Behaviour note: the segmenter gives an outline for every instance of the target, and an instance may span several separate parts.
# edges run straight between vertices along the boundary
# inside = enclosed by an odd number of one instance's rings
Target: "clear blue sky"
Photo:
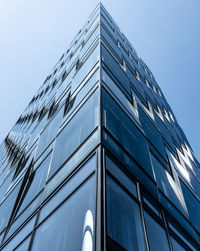
[[[158,83],[163,91],[179,122],[185,132],[198,159],[200,159],[200,79],[199,75],[200,69],[200,0],[169,0],[165,1],[159,0],[108,0],[102,2],[144,61],[152,71]],[[99,1],[93,0],[76,0],[72,1],[62,0],[16,0],[0,0],[0,7],[0,129],[0,143],[3,140],[46,77],[75,35],[86,21],[88,17]]]

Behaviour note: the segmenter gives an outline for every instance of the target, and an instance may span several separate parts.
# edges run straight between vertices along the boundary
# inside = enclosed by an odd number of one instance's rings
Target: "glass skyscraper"
[[[99,4],[93,12],[85,25],[78,33],[67,50],[61,57],[7,136],[0,147],[0,250],[5,251],[17,250],[18,251],[34,250],[51,251],[90,251],[94,250],[123,251],[165,251],[200,250],[200,164],[194,155],[189,143],[153,75],[103,6]]]

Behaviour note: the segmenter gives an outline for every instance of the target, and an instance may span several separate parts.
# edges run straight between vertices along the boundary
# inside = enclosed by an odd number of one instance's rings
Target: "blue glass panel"
[[[58,131],[60,125],[62,121],[64,110],[64,105],[55,116],[45,129],[41,134],[39,141],[39,146],[38,144],[36,155],[36,160],[46,148],[49,145],[56,135]]]
[[[88,35],[91,36],[86,38],[86,42],[85,42],[84,46],[80,52],[80,57],[81,59],[83,55],[84,56],[87,51],[90,47],[97,37],[99,34],[100,36],[100,29],[99,25],[98,25],[95,30],[96,31],[92,31],[92,34]]]
[[[39,195],[26,209],[12,224],[10,227],[10,228],[5,238],[5,240],[7,239],[20,227],[35,210],[39,205],[41,202],[41,198]]]
[[[181,185],[183,192],[187,207],[192,224],[196,227],[196,228],[200,233],[200,203],[190,191],[181,180]]]
[[[83,141],[88,137],[90,133],[94,130],[98,123],[98,91],[95,92],[86,102],[65,127],[57,137],[54,151],[50,170],[49,177],[51,177],[58,169],[64,162]]]
[[[78,164],[82,162],[87,155],[98,145],[100,141],[99,136],[99,131],[97,130],[80,148],[67,162],[59,171],[48,183],[45,190],[45,198],[49,196],[49,194],[53,192],[57,187],[59,185],[71,174],[78,165]]]
[[[154,117],[157,125],[161,132],[163,137],[164,137],[166,141],[174,152],[176,153],[175,147],[173,142],[172,139],[172,138],[168,130],[165,125],[156,113],[154,111]]]
[[[104,146],[108,148],[113,155],[117,158],[119,162],[121,162],[124,167],[141,183],[151,194],[154,197],[158,200],[158,194],[157,190],[156,185],[143,171],[139,166],[135,164],[135,163],[130,156],[126,153],[122,149],[109,135],[104,132],[103,133],[103,142]]]
[[[70,250],[84,250],[91,251],[93,250],[95,223],[94,212],[95,200],[94,202],[95,194],[95,177],[93,176],[88,180],[75,192],[52,214],[37,228],[34,238],[32,247],[31,251],[38,250],[44,250],[53,251],[57,250],[61,251]]]
[[[189,248],[186,250],[190,250],[189,249],[190,248],[192,251],[196,251],[196,249],[192,244],[187,238],[186,235],[181,232],[180,233],[180,229],[178,230],[177,226],[174,224],[173,226],[170,222],[168,223],[171,230],[173,230],[174,233],[178,236],[181,241],[179,242],[183,244],[183,243],[189,247]]]
[[[22,212],[25,207],[30,203],[41,190],[44,186],[46,182],[49,165],[50,164],[51,154],[48,155],[48,156],[37,169],[33,170],[30,175],[27,181],[27,185],[26,185],[22,199],[22,201],[20,201],[20,207],[18,213],[18,215]]]
[[[173,248],[174,251],[187,251],[181,244],[172,237],[171,236],[171,240]]]
[[[151,120],[140,107],[138,107],[139,117],[141,124],[146,136],[148,139],[162,156],[163,156],[164,159],[167,159],[167,157],[165,149],[163,142],[162,136],[156,127]]]
[[[99,55],[100,51],[99,46],[97,46],[89,57],[84,61],[82,66],[78,72],[77,72],[72,81],[72,85],[71,92],[72,94],[82,82],[87,76],[89,73],[97,63],[99,60]]]
[[[163,167],[156,158],[152,155],[151,156],[152,162],[154,170],[155,176],[158,186],[160,189],[177,208],[186,216],[187,216],[186,212],[183,205],[182,200],[178,186],[175,181],[174,181],[172,176],[168,173],[168,171],[163,168]]]
[[[0,232],[6,227],[8,223],[13,209],[15,204],[16,199],[18,195],[19,191],[22,181],[22,179],[10,193],[6,199],[3,202],[0,206]]]
[[[32,236],[29,237],[25,240],[21,243],[23,244],[19,244],[21,245],[19,246],[15,249],[13,250],[16,251],[27,251],[28,249],[31,237]]]
[[[90,175],[93,173],[96,167],[96,155],[95,155],[84,164],[81,168],[71,179],[67,181],[63,187],[45,204],[40,213],[40,214],[38,225],[46,217],[61,203],[84,181]],[[47,185],[45,193],[45,198],[49,196],[52,191],[52,185],[54,184],[48,183],[51,185]]]
[[[145,223],[147,231],[149,246],[150,246],[150,250],[154,251],[155,250],[170,251],[169,245],[167,237],[165,230],[161,227],[161,225],[154,220],[149,214],[144,211]]]
[[[139,251],[146,250],[145,242],[139,207],[135,201],[118,185],[108,176],[106,178],[106,188],[107,218],[107,234],[114,240],[118,243],[128,251],[137,250]]]
[[[117,38],[115,32],[114,34],[114,30],[111,23],[110,23],[104,15],[101,15],[101,23],[103,23],[103,24],[110,33],[112,36],[115,42],[116,40],[117,42]]]
[[[119,86],[119,88],[124,90],[128,93],[127,94],[131,95],[130,88],[129,80],[128,78],[117,62],[114,59],[108,51],[104,46],[101,47],[102,53],[102,60],[108,68],[107,71],[109,71],[109,73],[114,79]]]
[[[116,163],[111,160],[107,155],[106,158],[106,167],[113,176],[128,190],[129,190],[129,192],[137,198],[137,188],[135,183],[119,168]]]
[[[118,60],[118,62],[122,62],[122,54],[119,48],[113,40],[112,38],[104,28],[105,27],[101,26],[101,35],[102,35],[104,40],[103,40],[107,45],[108,47],[109,45],[109,48]]]
[[[124,107],[129,113],[137,122],[138,123],[140,123],[138,117],[136,115],[137,111],[136,110],[132,105],[128,99],[126,97],[121,91],[116,84],[104,70],[102,68],[102,79],[103,81],[106,85],[112,92]]]
[[[36,217],[35,215],[21,230],[21,231],[18,232],[9,242],[2,250],[3,251],[13,250],[26,236],[30,234],[30,233],[33,229],[35,223]]]
[[[153,174],[146,140],[140,131],[136,126],[120,108],[112,98],[102,89],[103,105],[103,124],[107,129],[133,157],[149,175],[153,178]]]
[[[193,229],[191,225],[185,218],[173,205],[170,201],[166,199],[166,197],[162,194],[160,194],[160,200],[163,206],[169,213],[183,228],[195,239],[196,239],[196,236]]]

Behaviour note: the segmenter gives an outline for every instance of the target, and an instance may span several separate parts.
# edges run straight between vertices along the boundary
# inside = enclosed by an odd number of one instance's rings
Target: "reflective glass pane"
[[[173,248],[174,251],[188,251],[182,246],[181,245],[181,244],[172,237],[171,236],[171,240]]]
[[[182,203],[181,193],[179,189],[178,185],[173,178],[170,173],[166,170],[164,168],[159,162],[152,154],[151,157],[153,165],[157,183],[159,188],[168,198],[182,213],[186,215],[183,202]]]
[[[135,183],[119,168],[115,162],[113,162],[107,155],[106,157],[106,167],[115,178],[118,179],[121,184],[128,189],[130,193],[132,193],[136,198],[137,196],[137,188]]]
[[[40,215],[38,224],[42,221],[60,204],[65,200],[65,198],[69,196],[84,180],[88,178],[89,175],[95,170],[96,166],[96,155],[95,155],[87,161],[76,173],[76,174],[71,177],[64,185],[43,207],[40,212]],[[52,192],[53,183],[55,182],[57,176],[55,176],[48,184],[45,191],[45,198],[50,195],[50,192]]]
[[[39,141],[39,146],[38,144],[36,155],[36,159],[37,159],[50,143],[56,135],[57,133],[62,120],[64,111],[64,106],[63,106],[48,125],[41,134]]]
[[[33,229],[35,222],[36,216],[35,216],[21,229],[22,230],[18,232],[9,242],[2,250],[4,251],[13,250],[26,236],[30,234],[30,233]]]
[[[154,220],[149,214],[144,211],[144,214],[146,226],[148,238],[149,246],[150,246],[150,250],[154,251],[155,250],[170,251],[170,250],[167,237],[165,230],[161,227],[161,225]]]
[[[103,90],[102,92],[103,100],[103,124],[106,128],[120,143],[132,156],[153,179],[153,174],[147,145],[147,141],[135,124],[130,119],[110,96],[107,92]]]
[[[144,236],[139,207],[135,201],[116,183],[107,175],[106,181],[107,187],[106,187],[107,217],[107,233],[112,239],[118,243],[124,248],[131,251],[134,250],[146,250]]]
[[[50,161],[51,157],[51,155],[50,153],[37,169],[33,170],[29,177],[28,182],[27,180],[27,185],[25,188],[25,189],[21,203],[18,213],[19,215],[22,211],[34,198],[41,190],[44,186],[47,178],[47,174]]]
[[[53,155],[52,162],[49,174],[50,178],[55,172],[63,163],[73,152],[88,136],[95,128],[97,126],[98,122],[98,91],[95,92],[86,102],[81,108],[68,123],[57,137],[54,151]]]
[[[130,95],[130,86],[128,77],[126,75],[118,63],[114,59],[108,51],[103,45],[102,47],[102,60],[105,64],[104,68],[108,73],[109,74],[113,77],[119,88],[124,92],[125,92]]]
[[[28,249],[31,237],[32,236],[29,237],[25,240],[22,242],[22,244],[15,249],[13,250],[16,251],[27,251]]]
[[[35,236],[33,242],[32,251],[37,250],[44,250],[53,251],[57,250],[61,251],[70,250],[84,250],[91,251],[93,250],[94,230],[94,221],[95,223],[94,214],[94,199],[95,193],[94,184],[95,180],[94,176],[88,180],[74,193],[48,218],[40,225],[36,231]]]
[[[89,57],[84,61],[82,66],[78,72],[77,72],[72,81],[72,87],[71,92],[73,93],[76,89],[86,77],[99,60],[99,46],[97,46]]]

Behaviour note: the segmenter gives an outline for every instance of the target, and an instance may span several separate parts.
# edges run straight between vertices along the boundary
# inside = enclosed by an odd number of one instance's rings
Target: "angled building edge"
[[[153,75],[101,3],[93,12],[85,25],[78,33],[22,114],[0,147],[0,250],[70,250],[84,251],[97,250],[175,250],[199,250],[200,232],[200,165],[195,156],[183,131],[180,127],[173,113]]]

